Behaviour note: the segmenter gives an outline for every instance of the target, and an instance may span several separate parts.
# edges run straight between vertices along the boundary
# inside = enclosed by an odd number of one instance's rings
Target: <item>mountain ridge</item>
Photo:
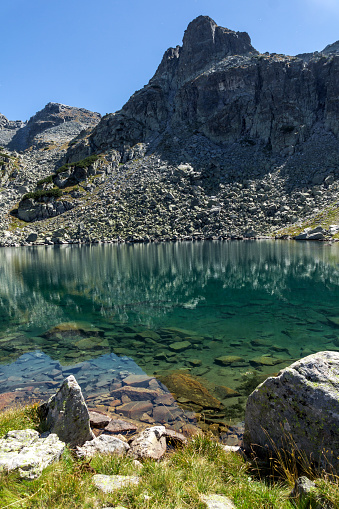
[[[65,230],[65,242],[111,241],[118,239],[138,240],[196,238],[225,238],[246,236],[271,235],[278,230],[296,225],[297,230],[306,219],[334,204],[339,186],[339,56],[336,42],[322,51],[293,57],[259,52],[253,48],[248,34],[219,27],[209,16],[199,16],[187,26],[182,45],[167,50],[149,83],[133,94],[121,110],[101,117],[88,111],[50,103],[17,131],[28,132],[21,156],[22,168],[31,168],[24,183],[31,193],[29,198],[16,194],[18,208],[7,221],[8,235],[6,242],[24,242],[24,232],[33,230],[31,226],[16,222],[15,216],[33,220],[38,242],[61,242],[52,231]],[[77,130],[60,133],[65,125],[72,126],[77,117]],[[0,145],[4,131],[5,120],[0,116]],[[51,119],[45,109],[60,109]],[[67,181],[75,184],[65,188]]]

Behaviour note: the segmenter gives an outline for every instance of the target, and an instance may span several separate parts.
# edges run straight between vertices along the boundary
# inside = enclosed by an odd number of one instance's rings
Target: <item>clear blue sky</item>
[[[189,22],[200,14],[209,15],[220,25],[236,31],[247,31],[252,39],[253,46],[261,52],[266,51],[294,55],[298,53],[319,50],[339,39],[339,0],[172,0],[168,2],[155,0],[1,0],[1,63],[0,86],[0,112],[12,120],[26,120],[50,101],[86,108],[103,114],[119,110],[133,92],[143,87],[153,75],[166,48],[181,44],[183,33]]]

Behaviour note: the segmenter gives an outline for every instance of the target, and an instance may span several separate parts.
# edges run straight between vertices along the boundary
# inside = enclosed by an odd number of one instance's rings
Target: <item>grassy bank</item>
[[[4,509],[17,508],[65,509],[114,507],[119,505],[131,509],[149,508],[158,509],[202,509],[206,507],[199,497],[203,494],[223,494],[232,499],[238,509],[285,509],[295,507],[302,509],[317,506],[298,502],[294,505],[287,499],[296,475],[292,469],[280,469],[266,471],[265,477],[255,461],[247,461],[235,453],[226,453],[212,437],[200,436],[189,441],[188,445],[177,451],[169,452],[161,462],[145,461],[138,472],[131,459],[111,456],[98,456],[88,461],[76,459],[68,449],[60,461],[47,468],[39,479],[30,481],[20,479],[16,473],[0,473],[0,507]],[[0,439],[10,429],[38,428],[39,424],[36,407],[28,407],[5,411],[0,414]],[[137,475],[142,479],[139,485],[126,487],[111,494],[103,494],[93,484],[91,478],[96,473],[104,474]],[[324,477],[317,479],[317,492],[332,503],[333,507],[339,507],[339,484]]]

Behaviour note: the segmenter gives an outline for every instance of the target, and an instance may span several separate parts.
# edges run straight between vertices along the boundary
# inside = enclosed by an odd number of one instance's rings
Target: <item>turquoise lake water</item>
[[[301,357],[323,350],[339,350],[339,245],[286,241],[237,241],[227,242],[205,241],[189,243],[136,244],[20,248],[5,248],[1,250],[0,317],[0,393],[28,388],[39,393],[39,382],[46,382],[46,392],[50,391],[65,374],[78,371],[85,391],[90,395],[106,389],[104,374],[109,372],[144,373],[162,379],[174,371],[188,374],[198,381],[228,409],[230,420],[244,404],[247,395],[256,384]]]

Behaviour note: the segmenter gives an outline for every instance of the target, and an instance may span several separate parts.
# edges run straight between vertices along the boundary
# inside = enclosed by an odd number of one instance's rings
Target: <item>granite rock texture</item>
[[[281,448],[291,450],[295,448],[305,452],[308,458],[318,463],[325,469],[339,470],[339,352],[326,351],[313,354],[298,361],[281,371],[277,377],[271,377],[257,387],[249,397],[246,405],[245,418],[244,447],[248,450],[252,448],[259,452]]]
[[[58,460],[65,448],[65,444],[58,438],[56,434],[50,434],[46,437],[40,437],[38,432],[30,429],[20,430],[9,431],[3,439],[0,439],[0,471],[6,471],[17,470],[22,478],[33,479],[41,475],[43,469],[53,462]]]
[[[105,435],[100,435],[92,440],[85,442],[83,446],[77,446],[77,453],[78,457],[82,457],[89,458],[97,453],[104,454],[124,455],[130,448],[128,444],[116,437]]]
[[[64,381],[62,385],[55,395],[40,407],[44,424],[49,431],[56,434],[60,439],[72,447],[81,446],[86,442],[96,438],[90,428],[90,422],[89,413],[79,385],[73,375],[69,375]]]
[[[153,459],[158,460],[165,454],[166,450],[166,428],[163,426],[152,426],[154,427],[148,428],[139,434],[136,438],[131,441],[130,446],[129,455],[130,455],[137,459],[142,459],[149,458]]]

